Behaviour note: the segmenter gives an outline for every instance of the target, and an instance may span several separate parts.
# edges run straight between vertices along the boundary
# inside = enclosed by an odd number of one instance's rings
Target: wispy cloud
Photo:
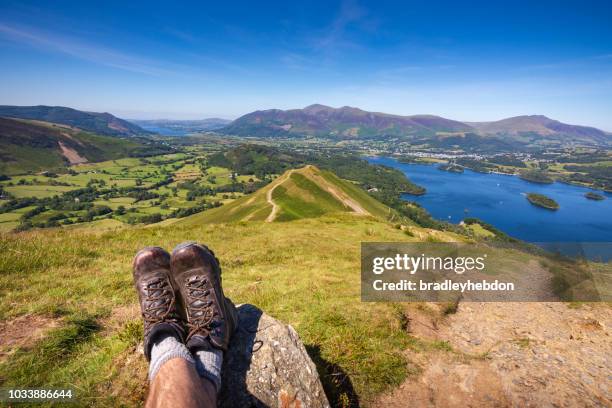
[[[0,35],[16,43],[23,44],[46,51],[64,54],[72,57],[110,67],[132,72],[156,76],[175,74],[173,70],[163,67],[160,62],[145,58],[124,53],[117,50],[71,38],[40,30],[36,30],[29,27],[11,25],[0,22]]]
[[[314,46],[317,49],[334,49],[340,47],[355,47],[358,45],[347,37],[347,30],[351,24],[356,24],[363,20],[367,15],[367,10],[356,2],[352,0],[346,0],[342,2],[338,15],[324,31],[322,35],[315,39]]]
[[[280,62],[286,67],[294,70],[315,72],[328,71],[338,62],[343,51],[364,49],[363,45],[355,40],[355,33],[359,31],[372,31],[372,26],[376,24],[376,20],[370,17],[367,9],[359,4],[354,0],[343,0],[337,13],[331,22],[317,29],[310,27],[304,28],[302,35],[297,37],[295,42],[289,45],[290,50],[280,55]]]

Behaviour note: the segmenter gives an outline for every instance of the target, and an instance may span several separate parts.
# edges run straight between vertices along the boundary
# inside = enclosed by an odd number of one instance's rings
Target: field
[[[185,149],[185,152],[144,158],[128,158],[71,166],[69,171],[60,174],[50,173],[16,175],[0,182],[1,191],[5,191],[0,206],[21,199],[22,203],[4,209],[0,215],[0,231],[7,231],[17,228],[83,225],[93,221],[111,219],[127,224],[149,223],[188,215],[192,209],[197,212],[209,207],[224,204],[242,196],[245,186],[252,185],[260,181],[257,177],[250,175],[236,175],[226,168],[206,165],[207,152],[198,149]],[[29,198],[37,201],[28,202]]]

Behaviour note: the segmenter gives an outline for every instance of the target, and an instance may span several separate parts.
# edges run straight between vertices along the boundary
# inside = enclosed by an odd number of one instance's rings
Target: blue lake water
[[[167,128],[162,126],[148,125],[140,125],[140,127],[148,131],[154,132],[164,136],[185,136],[189,134],[190,133],[183,130],[180,130],[171,128]]]
[[[475,217],[493,225],[508,234],[525,241],[541,243],[548,242],[612,242],[612,194],[557,182],[552,184],[538,184],[525,181],[515,176],[479,173],[468,170],[461,174],[438,170],[437,165],[407,164],[400,163],[395,159],[383,157],[367,158],[371,163],[385,165],[399,169],[407,175],[409,179],[428,190],[424,196],[405,195],[404,199],[417,202],[438,219],[456,223],[467,217]],[[528,191],[547,195],[559,203],[561,209],[553,211],[534,206],[528,202],[525,195]],[[606,196],[607,200],[597,201],[586,199],[583,194],[590,191],[595,191]]]

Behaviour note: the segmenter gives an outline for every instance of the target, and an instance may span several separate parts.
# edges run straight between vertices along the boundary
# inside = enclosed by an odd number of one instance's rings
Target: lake
[[[157,133],[163,136],[185,136],[191,133],[184,130],[153,125],[147,124],[146,125],[140,124],[139,126],[144,129],[151,132]]]
[[[404,199],[417,202],[438,219],[456,223],[467,217],[475,217],[493,225],[511,236],[533,243],[574,242],[589,243],[594,242],[605,243],[612,243],[612,194],[572,185],[556,182],[552,184],[536,184],[523,180],[516,176],[496,174],[485,174],[467,170],[463,173],[455,173],[439,170],[436,165],[410,164],[403,164],[394,159],[385,157],[372,157],[367,160],[374,164],[380,164],[399,169],[412,181],[426,188],[427,192],[424,196],[404,195]],[[526,192],[532,192],[544,194],[556,200],[560,206],[559,210],[553,211],[534,206],[528,202],[525,196]],[[606,196],[606,200],[595,201],[584,198],[584,194],[590,191],[595,191]],[[594,247],[610,249],[610,245],[600,244]]]

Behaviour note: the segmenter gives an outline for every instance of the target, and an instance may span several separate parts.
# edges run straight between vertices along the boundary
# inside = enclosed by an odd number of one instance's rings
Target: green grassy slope
[[[246,221],[252,220],[285,221],[297,219],[319,217],[326,214],[345,212],[365,216],[371,216],[386,219],[394,212],[370,196],[358,187],[349,182],[339,178],[329,171],[323,171],[314,166],[306,166],[300,169],[287,171],[265,187],[250,195],[241,198],[229,204],[176,221],[176,225],[186,225]],[[274,205],[278,206],[275,215],[271,216]]]
[[[95,161],[108,160],[127,156],[132,153],[145,148],[142,144],[136,141],[87,133],[77,129],[36,121],[29,121],[5,118],[0,118],[0,174],[21,174],[32,171],[49,170],[58,170],[68,165],[68,160],[62,152],[61,144],[89,161]]]
[[[281,210],[276,220],[281,221],[286,221],[295,219],[319,217],[326,213],[344,211],[346,207],[331,194],[322,188],[319,184],[299,173],[294,172],[290,176],[283,184],[277,186],[272,193],[272,198]]]
[[[341,211],[331,215],[288,222],[265,223],[257,221],[238,223],[140,228],[127,228],[116,231],[107,231],[54,229],[16,234],[0,234],[0,251],[6,255],[0,258],[0,297],[0,321],[49,321],[45,334],[12,354],[0,354],[0,377],[3,387],[44,385],[49,387],[70,384],[77,390],[80,404],[98,406],[140,406],[146,393],[146,361],[136,348],[142,337],[141,320],[131,276],[131,258],[139,248],[149,245],[160,245],[169,249],[185,240],[200,240],[210,245],[222,262],[225,292],[237,303],[252,303],[279,319],[295,327],[317,364],[329,392],[338,394],[347,390],[340,384],[348,375],[362,403],[388,387],[398,385],[409,372],[403,351],[415,341],[402,327],[402,316],[391,303],[361,303],[360,298],[360,241],[402,241],[417,240],[389,224],[371,217],[358,217]]]

